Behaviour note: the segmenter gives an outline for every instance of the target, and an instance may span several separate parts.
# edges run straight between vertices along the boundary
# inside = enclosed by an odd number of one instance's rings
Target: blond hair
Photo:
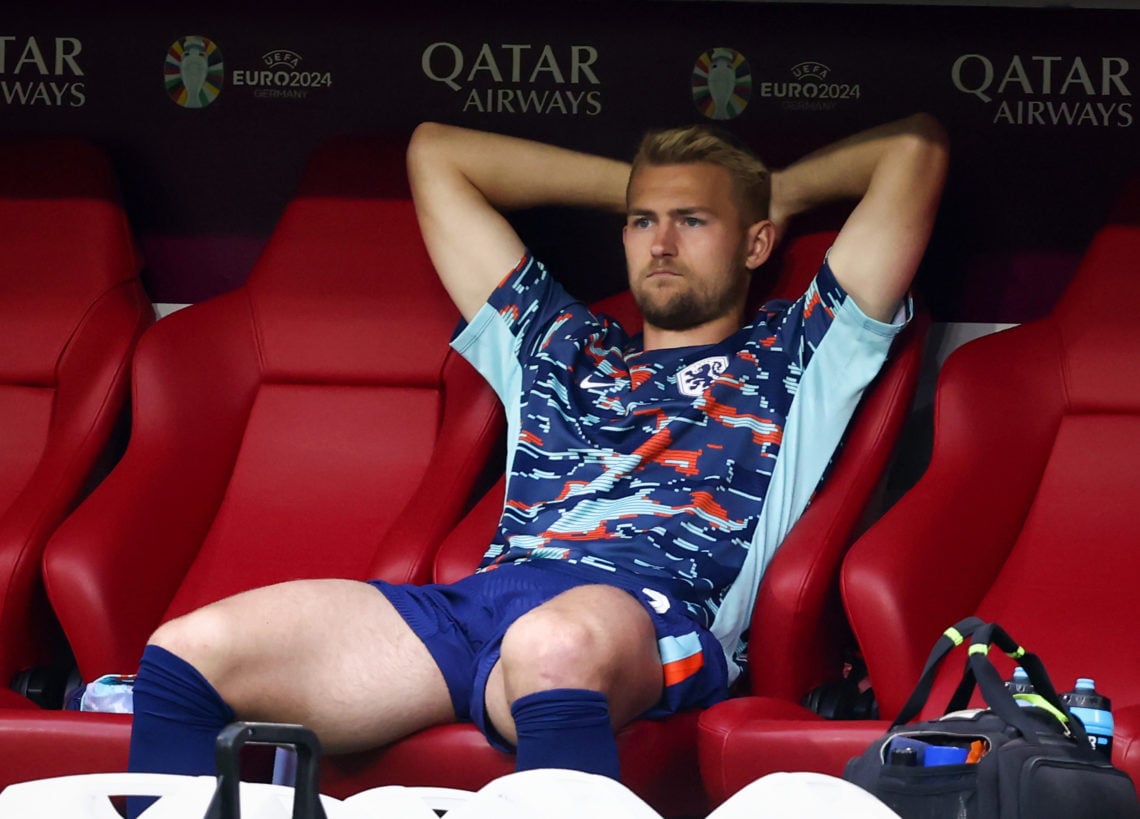
[[[725,168],[733,179],[734,195],[747,225],[767,218],[771,196],[770,173],[764,163],[741,141],[727,132],[704,125],[692,125],[648,132],[643,138],[631,162],[630,182],[642,167],[681,164],[708,163]]]

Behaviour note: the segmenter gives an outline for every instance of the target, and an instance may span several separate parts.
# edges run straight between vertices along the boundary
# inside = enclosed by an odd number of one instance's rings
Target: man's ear
[[[767,260],[774,248],[776,239],[775,226],[772,221],[765,219],[748,226],[746,231],[747,251],[745,258],[745,266],[751,270],[755,270]]]

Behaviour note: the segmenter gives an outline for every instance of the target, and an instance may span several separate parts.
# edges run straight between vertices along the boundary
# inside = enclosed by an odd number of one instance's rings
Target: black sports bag
[[[1023,649],[999,626],[969,617],[946,631],[933,648],[917,686],[886,735],[848,763],[843,777],[872,793],[904,819],[1140,819],[1140,805],[1132,780],[1091,747],[1085,729],[1060,700],[1038,656]],[[972,635],[965,673],[943,717],[936,720],[912,723],[929,698],[935,673],[945,655]],[[1007,688],[987,655],[994,644],[1024,667],[1037,694],[1018,697],[1031,705],[1019,705]],[[976,685],[989,708],[966,709]]]

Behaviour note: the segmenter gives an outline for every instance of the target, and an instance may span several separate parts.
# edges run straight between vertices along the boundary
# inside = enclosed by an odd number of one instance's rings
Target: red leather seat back
[[[1077,676],[1096,677],[1099,690],[1112,692],[1114,706],[1140,705],[1140,653],[1125,648],[1135,643],[1135,608],[1132,592],[1140,585],[1140,554],[1135,550],[1134,517],[1140,498],[1140,324],[1126,307],[1140,302],[1140,276],[1136,276],[1140,247],[1140,222],[1112,224],[1102,228],[1086,252],[1079,275],[1054,313],[1057,332],[1055,369],[1041,378],[1057,390],[1057,428],[1025,519],[1005,563],[978,607],[981,616],[1006,624],[1028,646],[1042,652],[1060,690],[1070,690]],[[1041,351],[1038,366],[1044,369],[1050,356]]]
[[[0,675],[44,659],[47,613],[40,584],[40,558],[47,538],[73,504],[107,446],[127,394],[128,360],[137,336],[154,318],[138,277],[140,265],[111,166],[104,154],[91,143],[69,138],[25,138],[0,141],[0,244],[4,258],[0,271],[0,477]]]
[[[95,147],[77,140],[25,140],[0,142],[0,245],[4,252],[4,263],[0,269],[0,388],[5,392],[0,407],[0,482],[0,514],[7,510],[26,484],[46,446],[52,409],[69,345],[90,320],[89,313],[107,293],[122,285],[138,286],[139,263],[108,161]]]
[[[920,482],[853,549],[844,570],[844,594],[885,717],[895,714],[913,686],[926,653],[942,629],[969,613],[997,621],[1043,657],[1059,690],[1069,690],[1077,676],[1092,676],[1118,707],[1140,703],[1140,655],[1128,648],[1134,642],[1132,591],[1140,582],[1140,553],[1134,548],[1133,519],[1140,492],[1135,466],[1140,458],[1140,327],[1129,309],[1140,292],[1135,260],[1140,256],[1140,218],[1119,208],[1115,219],[1096,234],[1072,283],[1048,318],[974,341],[954,353],[943,368],[937,392],[935,442],[930,466]],[[931,702],[944,705],[960,668],[957,663],[940,678]]]
[[[306,182],[286,210],[246,286],[260,376],[229,481],[215,520],[167,615],[173,616],[235,591],[292,577],[332,576],[424,579],[432,556],[383,549],[384,537],[424,482],[444,415],[445,374],[462,366],[447,344],[459,318],[430,264],[410,199],[377,197],[390,183],[389,154],[368,141],[346,141],[315,156]]]
[[[422,582],[428,578],[437,545],[465,510],[502,433],[501,407],[491,390],[447,344],[459,318],[427,258],[403,175],[403,146],[365,137],[331,140],[319,148],[246,283],[230,293],[184,309],[158,323],[142,342],[135,362],[136,392],[132,441],[120,466],[51,546],[52,592],[85,676],[132,668],[149,632],[161,622],[245,589],[294,578],[337,577]],[[130,515],[132,530],[115,535],[116,566],[85,556],[95,532],[118,526]]]
[[[94,302],[108,291],[127,282],[136,284],[140,265],[109,162],[98,148],[81,140],[24,138],[0,142],[0,241],[4,249],[3,298],[0,302],[0,319],[5,330],[0,375],[4,382],[51,388],[57,387],[60,358]]]
[[[170,609],[171,616],[244,588],[289,578],[322,575],[364,577],[372,570],[389,575],[377,550],[386,532],[422,482],[442,422],[444,370],[457,315],[429,263],[409,200],[351,200],[303,195],[291,203],[247,286],[252,339],[257,353],[258,382],[222,501],[212,526]]]

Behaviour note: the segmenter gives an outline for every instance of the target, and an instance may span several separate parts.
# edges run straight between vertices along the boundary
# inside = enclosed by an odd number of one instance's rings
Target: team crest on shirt
[[[678,372],[677,381],[680,392],[684,395],[692,397],[699,397],[712,383],[716,377],[727,369],[729,362],[728,356],[712,356],[688,365]]]

